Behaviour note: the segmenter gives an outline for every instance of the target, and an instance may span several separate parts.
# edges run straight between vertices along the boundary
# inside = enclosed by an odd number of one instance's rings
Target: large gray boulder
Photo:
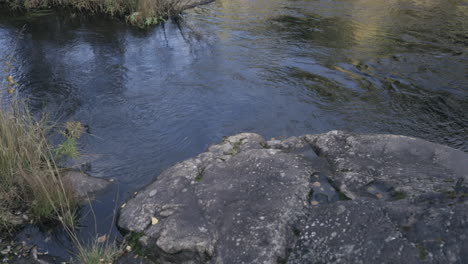
[[[158,263],[416,263],[420,262],[463,263],[468,261],[468,255],[462,250],[468,246],[468,189],[464,184],[468,179],[468,155],[455,149],[408,137],[387,135],[360,135],[336,131],[323,134],[294,137],[283,140],[274,139],[267,141],[257,134],[245,133],[229,137],[196,157],[177,164],[163,172],[155,181],[127,202],[125,207],[121,209],[118,224],[123,230],[139,237],[139,243],[149,257]]]

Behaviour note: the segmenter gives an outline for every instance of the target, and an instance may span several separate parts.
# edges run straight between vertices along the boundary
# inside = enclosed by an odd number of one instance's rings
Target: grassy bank
[[[19,10],[26,10],[48,8],[54,7],[69,8],[79,11],[97,14],[105,14],[114,17],[123,18],[131,24],[141,27],[145,27],[156,24],[168,18],[179,14],[191,0],[0,0],[0,3],[7,3],[12,9]]]

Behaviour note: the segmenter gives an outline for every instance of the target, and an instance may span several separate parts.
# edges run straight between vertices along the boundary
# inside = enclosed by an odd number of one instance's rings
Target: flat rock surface
[[[149,258],[159,263],[426,263],[467,263],[468,257],[464,249],[468,248],[468,186],[468,155],[455,149],[408,137],[387,135],[360,135],[338,131],[333,131],[325,134],[294,137],[283,140],[273,139],[266,141],[258,134],[244,133],[229,137],[196,157],[177,164],[166,170],[152,183],[134,197],[121,209],[118,224],[121,230],[139,235],[139,242]]]

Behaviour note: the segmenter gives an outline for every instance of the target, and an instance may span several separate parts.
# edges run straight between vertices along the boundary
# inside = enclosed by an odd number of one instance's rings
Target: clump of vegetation
[[[241,141],[232,143],[231,142],[232,148],[229,152],[230,155],[234,156],[241,152],[242,139]]]
[[[203,175],[205,168],[198,168],[197,174],[194,180],[196,181],[194,182],[199,182],[203,179]]]
[[[405,199],[407,196],[408,195],[404,192],[400,191],[395,191],[391,193],[393,200],[398,200]]]
[[[81,244],[78,244],[78,253],[74,262],[78,264],[93,264],[112,263],[121,255],[121,251],[118,246],[114,243],[106,242],[100,242],[98,237],[98,239],[87,246],[81,246]]]
[[[52,130],[44,119],[36,120],[31,114],[26,105],[18,100],[12,100],[6,109],[0,109],[0,230],[12,230],[26,219],[42,221],[47,220],[56,220],[61,223],[77,247],[76,263],[92,264],[111,263],[121,254],[120,248],[116,246],[115,242],[107,242],[107,236],[98,237],[93,243],[83,245],[76,236],[75,223],[78,204],[71,188],[62,179],[62,171],[54,161],[59,152],[61,158],[77,152],[76,141],[84,131],[84,127],[79,122],[67,122],[62,133],[66,136],[66,140],[55,149],[48,144],[46,136]],[[15,212],[21,212],[19,217],[15,217]],[[73,151],[65,151],[65,149],[73,149]]]
[[[182,12],[184,5],[188,0],[168,0],[136,0],[135,3],[135,8],[132,9],[126,17],[128,22],[133,25],[141,27],[146,27],[157,24],[166,20],[167,18],[175,16]]]
[[[156,24],[170,17],[178,15],[183,9],[185,4],[189,3],[189,0],[0,0],[0,3],[3,2],[7,3],[12,9],[23,10],[28,10],[54,7],[71,8],[79,11],[83,11],[93,13],[101,13],[116,17],[126,18],[127,21],[133,25],[141,27],[145,27]]]
[[[417,244],[416,246],[418,250],[419,259],[421,260],[425,260],[428,254],[428,253],[425,247],[423,246],[425,245]]]
[[[79,122],[73,121],[65,123],[65,129],[59,132],[65,137],[64,143],[63,141],[54,151],[54,156],[56,160],[67,158],[77,158],[80,154],[77,147],[77,141],[85,131],[85,127]]]
[[[147,253],[145,249],[140,243],[140,238],[144,236],[143,235],[142,233],[135,232],[131,232],[125,236],[125,242],[127,245],[127,251],[131,251],[135,254],[139,256],[143,256],[148,255],[145,253]]]

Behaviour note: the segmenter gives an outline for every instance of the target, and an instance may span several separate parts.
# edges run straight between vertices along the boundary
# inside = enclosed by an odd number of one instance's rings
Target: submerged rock
[[[86,200],[94,194],[107,188],[110,184],[110,182],[104,179],[93,177],[83,172],[74,170],[69,170],[64,173],[63,177],[63,181],[67,184],[71,185],[72,188],[76,196],[79,200]]]
[[[455,149],[408,137],[385,135],[359,135],[336,131],[324,134],[295,137],[284,140],[273,139],[267,142],[258,134],[244,133],[229,137],[196,157],[177,164],[163,172],[154,182],[129,201],[121,210],[118,225],[124,230],[138,235],[138,242],[149,257],[159,263],[415,263],[429,261],[448,263],[468,262],[468,256],[462,249],[468,247],[468,206],[466,188],[463,181],[468,181],[468,155]]]

